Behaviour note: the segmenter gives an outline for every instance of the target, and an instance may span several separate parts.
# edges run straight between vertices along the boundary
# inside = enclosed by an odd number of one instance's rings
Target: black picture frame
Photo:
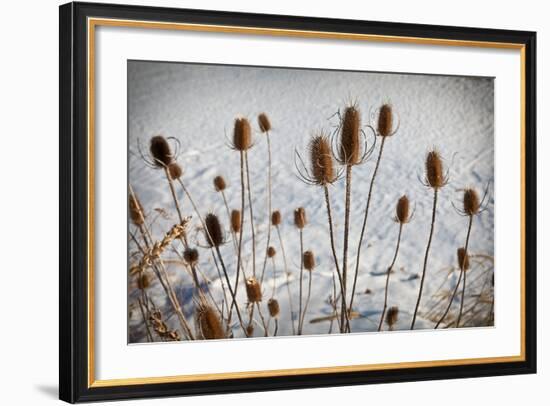
[[[72,403],[76,402],[169,396],[228,393],[396,382],[536,373],[536,78],[536,32],[332,19],[151,7],[85,3],[71,3],[60,6],[60,31],[59,38],[60,60],[60,100],[59,113],[60,135],[60,251],[59,302],[60,320],[59,341],[60,365],[59,387],[60,399]],[[317,373],[302,375],[213,380],[209,381],[141,384],[106,387],[90,387],[88,377],[88,290],[87,213],[89,198],[87,190],[87,127],[88,123],[87,92],[87,21],[89,17],[269,28],[397,36],[423,38],[521,44],[525,51],[524,116],[525,146],[524,224],[525,230],[524,341],[525,357],[522,361],[464,365],[408,368],[359,372]]]

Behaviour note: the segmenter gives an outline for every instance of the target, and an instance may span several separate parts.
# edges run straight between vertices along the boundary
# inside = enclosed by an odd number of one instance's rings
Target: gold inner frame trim
[[[521,362],[526,360],[525,337],[525,138],[526,134],[525,121],[525,45],[517,43],[474,41],[349,33],[234,26],[159,22],[132,20],[89,18],[87,26],[88,56],[88,176],[88,269],[87,277],[88,287],[88,387],[93,388],[132,385],[204,381],[231,379],[257,378],[369,371],[388,370],[400,368],[414,368]],[[95,149],[95,29],[98,26],[122,27],[188,31],[305,38],[349,40],[407,44],[488,48],[520,50],[521,80],[520,120],[521,204],[521,227],[520,311],[520,354],[511,356],[459,359],[339,366],[216,373],[153,377],[95,380],[94,302],[95,298],[94,259],[94,233]]]

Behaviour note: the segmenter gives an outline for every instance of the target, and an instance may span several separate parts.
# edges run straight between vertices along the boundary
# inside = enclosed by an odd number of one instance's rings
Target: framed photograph
[[[60,7],[60,399],[70,402],[301,388],[532,373],[536,372],[536,104],[535,85],[536,34],[532,32],[82,3],[68,3]]]

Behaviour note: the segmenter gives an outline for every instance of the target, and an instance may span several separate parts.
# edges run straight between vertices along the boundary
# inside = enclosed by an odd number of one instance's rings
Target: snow
[[[212,180],[218,174],[223,175],[228,183],[226,194],[231,209],[240,207],[240,154],[229,147],[234,117],[247,116],[254,128],[254,146],[249,152],[251,184],[256,228],[257,267],[261,270],[264,258],[268,222],[267,203],[267,143],[257,125],[257,114],[267,112],[273,127],[270,135],[273,158],[273,207],[284,214],[281,229],[289,266],[294,307],[297,312],[300,258],[299,234],[293,223],[293,210],[301,205],[306,208],[308,224],[304,230],[304,248],[315,251],[317,266],[312,275],[312,293],[303,334],[326,334],[331,322],[309,323],[313,319],[328,316],[333,312],[328,300],[332,292],[333,264],[322,188],[307,185],[298,179],[294,163],[295,150],[305,152],[310,136],[320,130],[333,131],[338,123],[335,113],[352,100],[360,107],[364,125],[382,103],[390,102],[401,123],[398,132],[386,141],[379,172],[376,178],[362,254],[354,308],[360,316],[350,322],[353,333],[377,330],[384,297],[385,272],[392,260],[399,226],[393,220],[397,199],[404,194],[408,195],[415,210],[413,221],[405,225],[399,255],[391,277],[388,306],[399,306],[399,319],[395,329],[409,329],[416,301],[430,224],[433,192],[421,183],[427,151],[435,147],[442,155],[449,170],[449,184],[440,190],[437,218],[420,311],[415,328],[434,328],[433,313],[441,315],[458,277],[456,249],[464,244],[469,219],[458,214],[453,205],[460,207],[463,187],[475,187],[481,195],[489,184],[487,210],[474,218],[469,253],[493,257],[494,207],[492,181],[494,174],[493,78],[416,75],[128,61],[129,181],[153,223],[151,232],[158,241],[177,220],[174,204],[162,171],[145,165],[138,151],[139,142],[146,153],[150,137],[157,134],[178,138],[180,145],[178,160],[184,171],[183,180],[204,215],[211,211],[220,216],[228,232],[228,243],[221,248],[232,276],[235,268],[234,250],[223,200],[213,187]],[[351,287],[357,247],[368,189],[380,143],[380,138],[368,162],[353,169],[349,263]],[[490,259],[473,266],[469,273],[465,309],[475,304],[481,316],[470,321],[470,327],[485,322],[490,308],[486,300],[479,301],[481,291],[489,292],[492,263]],[[281,306],[278,335],[292,335],[283,263],[276,234],[273,228],[271,245],[275,246],[276,296]],[[193,321],[192,281],[182,266],[168,261],[168,269],[189,321]],[[341,262],[343,239],[345,182],[341,180],[330,187],[338,257]],[[211,279],[210,288],[215,297],[221,297],[221,285],[208,250],[201,248],[200,269]],[[139,311],[132,311],[129,320],[130,342],[144,342],[146,337]],[[244,250],[248,275],[251,270],[251,240],[247,211],[245,217]],[[160,285],[155,282],[148,291],[169,316],[169,306]],[[273,268],[268,261],[264,290],[263,312],[267,315],[267,300],[271,295]],[[177,192],[185,214],[193,216],[195,228],[200,223],[179,186]],[[129,305],[131,309],[139,293],[132,277],[129,281]],[[202,233],[192,232],[192,241],[205,245]],[[237,299],[244,310],[246,296],[242,285]],[[449,313],[454,319],[458,310],[458,297]],[[178,327],[176,317],[168,321],[174,328]],[[154,209],[162,209],[170,218],[165,218]],[[165,259],[176,259],[175,255],[168,252]],[[254,334],[262,335],[261,328],[257,326]],[[136,247],[129,244],[130,255]],[[335,321],[332,332],[339,331]]]

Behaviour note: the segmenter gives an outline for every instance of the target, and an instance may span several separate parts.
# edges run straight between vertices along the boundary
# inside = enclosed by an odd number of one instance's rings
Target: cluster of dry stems
[[[305,207],[294,209],[294,225],[299,237],[299,270],[291,270],[285,249],[281,211],[272,209],[272,163],[270,134],[272,127],[267,115],[263,113],[258,116],[258,129],[267,142],[267,233],[265,246],[258,246],[254,209],[255,198],[251,192],[249,154],[254,144],[252,126],[246,118],[238,117],[234,122],[231,147],[239,157],[240,207],[230,208],[226,197],[227,185],[224,176],[215,176],[213,183],[223,202],[227,219],[221,219],[216,213],[202,213],[185,183],[182,169],[170,141],[179,142],[157,135],[150,140],[148,154],[141,153],[145,163],[153,169],[162,171],[179,221],[157,242],[153,237],[147,219],[147,212],[130,185],[129,202],[130,236],[140,254],[130,269],[130,277],[134,279],[139,293],[137,301],[148,342],[161,341],[236,338],[256,336],[276,336],[279,330],[280,300],[287,300],[292,334],[304,334],[316,265],[316,254],[310,249],[305,249],[308,222]],[[327,266],[333,275],[333,288],[329,298],[333,313],[325,319],[330,321],[330,333],[335,321],[340,333],[352,333],[352,321],[357,314],[353,309],[358,277],[366,260],[361,256],[368,229],[368,217],[376,179],[382,160],[385,143],[395,135],[399,129],[391,105],[385,104],[378,109],[374,125],[363,125],[360,111],[356,105],[347,105],[343,112],[338,112],[338,126],[332,134],[318,132],[310,139],[307,158],[296,152],[296,166],[301,179],[307,184],[321,188],[325,204],[332,259]],[[459,309],[453,324],[460,327],[466,289],[466,276],[470,267],[468,250],[474,217],[482,212],[485,196],[481,201],[475,189],[467,188],[464,192],[461,212],[468,220],[465,244],[457,250],[459,278],[434,327],[438,328],[443,321],[449,326],[449,312],[462,284]],[[435,229],[439,191],[450,181],[441,156],[435,149],[426,155],[424,184],[432,193],[433,203],[429,230],[415,308],[411,310],[412,317],[410,329],[414,329],[422,300],[432,241]],[[398,227],[393,257],[385,273],[384,303],[377,321],[378,331],[382,330],[385,322],[389,330],[394,329],[399,317],[398,305],[390,306],[389,285],[399,251],[405,225],[410,222],[414,214],[408,197],[405,193],[397,200],[394,219]],[[378,138],[380,143],[366,198],[362,221],[356,224],[361,226],[360,237],[355,243],[355,263],[350,262],[350,237],[353,170],[367,161],[375,150]],[[185,279],[193,285],[193,298],[188,309],[184,310],[167,271],[165,253],[169,249],[178,256],[186,272]],[[342,178],[345,182],[344,205],[344,227],[340,236],[335,228],[329,187]],[[154,303],[148,292],[153,279],[158,281],[166,295],[170,315],[177,319],[177,326],[170,328],[158,304]],[[215,295],[199,262],[200,255],[210,256],[221,285],[221,294]],[[287,297],[277,297],[277,249],[282,257]],[[191,212],[185,216],[178,196],[178,188],[191,204]],[[290,286],[295,279],[298,286],[298,298],[293,297]],[[232,244],[232,255],[220,249],[225,244]],[[250,236],[249,252],[243,243],[244,234]],[[239,301],[239,292],[244,288],[246,302]],[[199,229],[199,238],[190,238],[193,229]],[[267,266],[272,268],[270,281],[265,278]]]

